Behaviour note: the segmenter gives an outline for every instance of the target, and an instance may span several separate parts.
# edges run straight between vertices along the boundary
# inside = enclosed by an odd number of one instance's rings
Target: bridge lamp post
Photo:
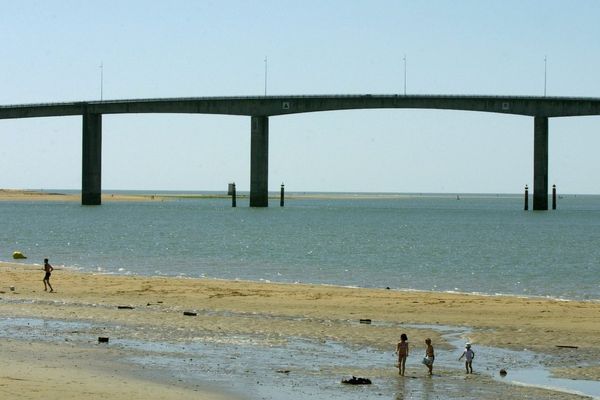
[[[403,58],[404,66],[404,94],[406,97],[406,92],[407,74],[407,67],[406,60],[406,56],[405,54]]]
[[[102,61],[100,67],[99,65],[100,71],[100,80],[101,98],[101,102],[103,99],[103,63]]]
[[[544,97],[546,97],[546,93],[547,79],[547,58],[545,55],[544,60]]]
[[[268,63],[267,56],[265,56],[264,63],[264,96],[267,96],[267,67]]]

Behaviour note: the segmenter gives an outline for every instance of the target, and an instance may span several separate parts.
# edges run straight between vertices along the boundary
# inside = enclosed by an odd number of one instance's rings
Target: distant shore
[[[133,276],[122,276],[72,272],[67,269],[56,269],[52,278],[57,293],[47,293],[43,291],[41,270],[38,266],[18,263],[0,263],[0,315],[6,317],[49,318],[70,321],[93,321],[97,323],[128,324],[165,329],[189,330],[191,336],[218,330],[219,334],[243,335],[266,334],[320,341],[334,340],[393,352],[399,333],[397,324],[406,324],[405,332],[413,339],[415,353],[419,354],[423,338],[431,337],[440,351],[450,348],[438,331],[426,325],[446,325],[468,327],[473,331],[465,339],[477,346],[491,346],[510,349],[528,349],[560,358],[565,346],[576,347],[577,363],[567,362],[555,366],[552,373],[572,379],[600,380],[600,368],[596,362],[600,357],[600,304],[593,302],[563,301],[502,296],[483,296],[445,293],[393,291],[381,289],[360,289],[314,285],[261,283],[256,282]],[[25,390],[19,380],[23,378],[17,370],[0,378],[0,387]],[[57,345],[51,350],[68,361],[73,357],[68,346],[63,349]],[[194,319],[180,317],[185,310],[202,311],[202,318]],[[373,325],[357,325],[352,322],[361,319],[372,319]],[[126,312],[118,309],[117,305],[127,305],[136,311]],[[519,392],[530,389],[511,386],[511,391]],[[28,360],[20,360],[25,371]],[[410,325],[422,324],[422,329]],[[552,398],[572,398],[567,395]]]
[[[521,197],[517,194],[482,194],[428,193],[342,193],[332,192],[328,193],[320,192],[285,192],[285,199],[347,200],[402,199],[407,199],[419,197],[459,199],[463,198],[508,197]],[[102,202],[135,201],[162,201],[190,199],[227,199],[232,198],[225,192],[210,192],[204,193],[180,191],[167,192],[161,191],[118,191],[112,192],[108,191],[101,194]],[[81,195],[70,191],[21,189],[0,189],[0,201],[66,201],[77,202],[81,200]],[[269,194],[269,199],[279,199],[280,194],[274,192]],[[241,199],[248,198],[248,193],[238,192],[237,197]]]
[[[231,197],[224,192],[222,194],[216,193],[211,193],[175,192],[167,194],[163,192],[154,193],[150,192],[146,193],[124,193],[119,191],[114,193],[107,192],[102,194],[101,198],[103,202],[144,201],[163,201],[193,199],[228,199]],[[63,193],[58,191],[25,190],[21,189],[0,189],[0,201],[62,201],[77,202],[81,200],[81,195],[72,193]],[[411,195],[399,194],[376,194],[316,193],[287,193],[286,199],[296,199],[300,198],[309,199],[381,199],[394,199],[412,197]],[[243,199],[249,196],[243,193],[237,193],[237,199]],[[272,194],[270,198],[279,198],[279,195]]]
[[[81,201],[81,195],[77,193],[65,193],[58,191],[28,190],[17,189],[0,189],[0,201],[50,201],[77,202]],[[184,194],[186,193],[167,195],[163,194],[141,193],[112,193],[108,192],[101,195],[102,202],[145,201],[165,201],[177,199],[194,198],[228,198],[225,194],[221,195],[205,194],[207,195],[197,194]]]

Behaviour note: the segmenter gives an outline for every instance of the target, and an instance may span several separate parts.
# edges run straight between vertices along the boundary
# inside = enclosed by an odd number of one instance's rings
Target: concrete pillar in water
[[[82,143],[82,197],[81,199],[82,205],[101,205],[101,175],[102,143],[102,114],[86,113],[83,116]]]
[[[556,210],[556,185],[553,185],[552,188],[552,209],[555,210]]]
[[[251,171],[250,194],[250,207],[268,207],[268,143],[269,139],[268,130],[268,116],[251,116]]]
[[[284,185],[282,182],[280,192],[280,207],[284,207]]]
[[[529,198],[528,189],[528,185],[525,185],[524,203],[524,209],[526,212],[529,208]]]
[[[534,182],[533,205],[533,210],[548,210],[548,117],[534,117]]]

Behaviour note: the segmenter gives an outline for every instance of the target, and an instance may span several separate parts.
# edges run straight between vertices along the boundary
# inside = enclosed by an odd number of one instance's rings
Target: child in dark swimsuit
[[[409,346],[407,340],[407,336],[404,332],[401,336],[401,341],[397,345],[396,352],[398,356],[398,362],[399,374],[404,377],[405,369],[405,365],[409,352]]]
[[[49,281],[51,274],[54,268],[50,265],[47,258],[45,258],[44,261],[44,267],[45,275],[43,281],[45,289],[43,290],[47,291],[49,286],[50,292],[54,292],[52,287]]]

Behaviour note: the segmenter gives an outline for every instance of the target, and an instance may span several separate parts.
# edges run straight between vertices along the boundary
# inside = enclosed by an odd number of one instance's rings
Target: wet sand
[[[172,383],[152,381],[131,371],[131,366],[118,362],[123,355],[116,351],[99,348],[84,347],[62,343],[39,343],[27,341],[3,340],[0,350],[0,356],[4,366],[0,375],[0,397],[6,399],[50,399],[77,400],[86,398],[120,400],[176,399],[231,400],[233,397],[211,392],[205,387],[186,387]]]
[[[367,346],[392,353],[401,330],[409,335],[413,349],[408,369],[409,375],[422,379],[423,369],[418,363],[423,339],[430,336],[439,351],[455,351],[434,326],[443,325],[471,328],[467,340],[478,346],[489,346],[520,350],[524,348],[556,357],[556,375],[577,379],[600,380],[600,369],[597,364],[600,354],[600,303],[511,297],[348,288],[311,285],[262,283],[258,282],[87,274],[58,268],[51,277],[56,293],[43,292],[41,266],[17,263],[0,263],[0,313],[1,317],[41,318],[134,326],[130,334],[146,340],[160,340],[165,337],[198,337],[203,335],[260,336],[282,341],[289,337],[300,338],[317,342],[333,341],[355,346]],[[54,360],[60,359],[69,371],[77,374],[77,382],[96,394],[105,387],[94,384],[120,377],[121,385],[113,388],[125,392],[146,384],[147,376],[132,376],[123,364],[106,352],[96,357],[97,348],[77,347],[71,343],[56,343],[46,352],[36,349],[34,358],[19,341],[10,341],[12,345],[3,348],[1,358],[22,366],[0,376],[0,391],[24,393],[22,398],[36,398],[39,394],[36,382],[52,383],[53,391],[67,390],[65,379],[52,374],[63,373]],[[467,381],[480,398],[545,398],[568,399],[576,396],[498,383],[489,376],[475,375]],[[459,398],[461,387],[456,381],[466,379],[458,362],[455,370],[440,370],[435,382],[439,391],[447,381],[446,398]],[[177,390],[200,390],[176,381],[161,383],[160,387],[170,393],[162,397],[143,396],[147,398],[187,398]],[[392,363],[390,370],[361,372],[384,379],[398,379]],[[27,368],[46,368],[34,374],[38,380],[27,383]],[[350,370],[321,371],[336,377],[357,372]],[[185,311],[198,313],[202,318],[190,318],[183,315]],[[372,324],[360,324],[360,319],[371,319]],[[413,388],[400,388],[406,395]],[[120,398],[118,393],[110,393],[111,398]],[[80,365],[76,362],[80,358],[88,361]],[[576,346],[576,349],[556,346]]]

